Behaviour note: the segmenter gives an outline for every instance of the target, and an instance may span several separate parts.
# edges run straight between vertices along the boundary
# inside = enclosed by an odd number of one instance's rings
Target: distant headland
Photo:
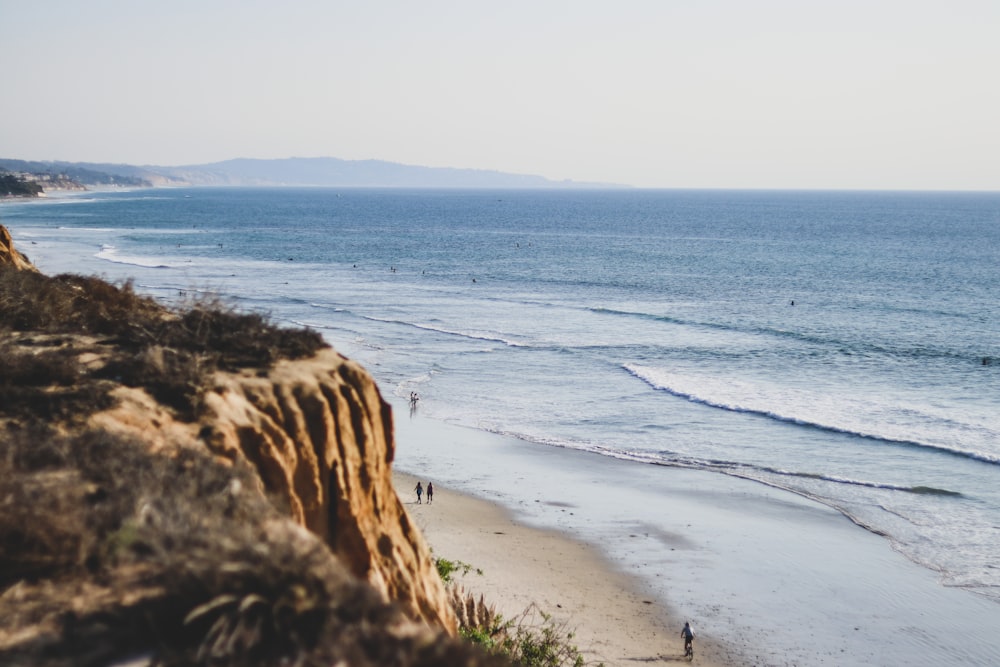
[[[282,159],[235,159],[206,164],[182,166],[161,166],[52,161],[30,161],[0,158],[0,176],[11,183],[11,188],[0,189],[0,196],[36,196],[50,189],[87,189],[97,187],[218,186],[295,186],[384,188],[547,189],[586,188],[622,188],[627,186],[616,184],[553,180],[537,175],[514,174],[488,170],[414,166],[378,160],[346,160],[330,157],[304,158],[293,157]]]

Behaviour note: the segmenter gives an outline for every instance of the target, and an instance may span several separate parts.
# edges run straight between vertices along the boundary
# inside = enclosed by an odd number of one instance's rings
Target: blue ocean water
[[[0,215],[20,246],[47,274],[68,271],[134,279],[137,288],[169,301],[204,292],[220,295],[242,308],[267,311],[279,320],[313,327],[372,372],[384,392],[401,398],[419,392],[421,416],[517,437],[539,447],[579,449],[656,466],[685,467],[751,479],[823,502],[888,540],[906,557],[939,573],[942,585],[963,587],[1000,601],[1000,193],[649,191],[430,191],[300,189],[157,189],[80,195],[46,202],[3,204]]]

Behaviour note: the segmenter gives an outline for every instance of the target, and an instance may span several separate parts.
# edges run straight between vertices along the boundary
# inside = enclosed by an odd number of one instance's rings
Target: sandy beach
[[[942,585],[935,573],[904,558],[883,538],[859,527],[833,509],[784,491],[732,477],[618,461],[589,453],[532,445],[505,436],[449,425],[403,411],[397,410],[396,489],[437,555],[482,569],[484,576],[467,575],[462,583],[496,604],[504,615],[517,615],[533,602],[574,630],[587,660],[611,665],[676,664],[682,655],[681,626],[690,618],[697,632],[695,664],[815,667],[852,664],[938,666],[946,653],[965,665],[994,665],[1000,657],[995,641],[996,604],[961,589]],[[434,505],[417,504],[413,488],[417,479],[435,484]]]
[[[574,639],[588,663],[603,663],[609,667],[643,663],[686,662],[680,631],[685,621],[643,592],[640,582],[621,572],[590,547],[556,531],[541,530],[518,523],[498,504],[437,486],[432,503],[418,504],[413,490],[417,481],[413,476],[398,471],[393,474],[398,493],[437,557],[464,562],[478,569],[456,579],[468,591],[494,605],[505,618],[516,618],[533,604],[575,633]],[[737,664],[722,660],[720,648],[698,636],[696,664],[710,666]]]

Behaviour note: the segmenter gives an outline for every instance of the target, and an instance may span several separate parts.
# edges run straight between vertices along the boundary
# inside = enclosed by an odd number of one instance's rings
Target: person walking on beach
[[[433,482],[428,482],[426,491],[427,493],[428,504],[431,504],[433,499]]]
[[[418,480],[415,489],[418,501],[418,504],[421,504],[422,500],[423,489],[421,484]]]
[[[694,632],[689,622],[686,622],[681,632],[681,635],[684,640],[684,646],[685,656],[693,656],[693,646]]]

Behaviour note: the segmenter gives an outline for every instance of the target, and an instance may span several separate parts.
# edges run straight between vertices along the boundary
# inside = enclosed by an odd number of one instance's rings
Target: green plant
[[[459,628],[459,635],[464,639],[469,642],[477,645],[488,651],[493,651],[497,646],[497,637],[501,635],[505,630],[505,624],[501,616],[497,616],[495,625],[489,628],[469,627],[464,626]]]
[[[506,620],[496,612],[495,607],[486,604],[481,596],[478,600],[458,586],[452,586],[450,590],[452,606],[459,622],[459,635],[467,641],[480,647],[488,653],[505,657],[517,664],[527,667],[582,667],[585,663],[581,652],[573,642],[574,633],[533,604],[516,619]]]
[[[459,572],[463,577],[473,570],[473,566],[460,560],[450,560],[443,558],[436,558],[435,561],[436,568],[441,579],[445,584],[449,584],[453,582],[454,578],[454,573]],[[483,573],[481,569],[475,568],[476,574],[481,576]]]
[[[582,667],[585,663],[581,652],[573,642],[574,633],[566,628],[565,624],[555,622],[550,614],[545,613],[533,604],[522,615],[516,623],[510,623],[505,636],[499,644],[499,651],[516,663],[528,667]]]

